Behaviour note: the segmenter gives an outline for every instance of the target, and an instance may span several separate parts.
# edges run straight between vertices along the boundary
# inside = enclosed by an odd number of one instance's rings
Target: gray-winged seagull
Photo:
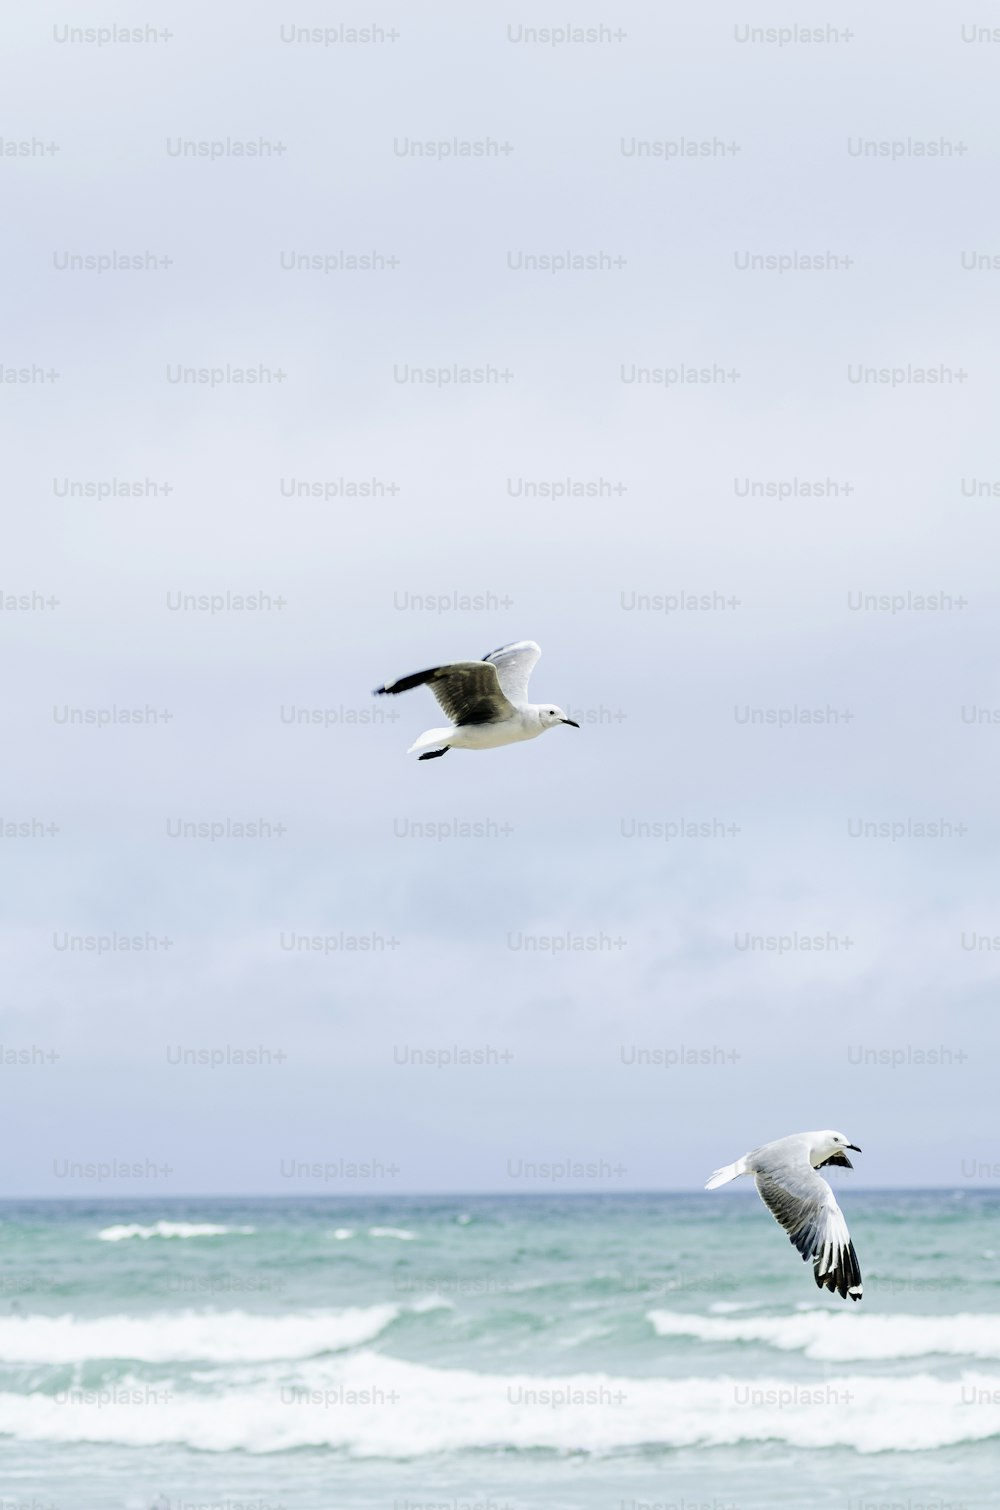
[[[497,648],[482,660],[452,663],[409,675],[375,689],[377,695],[396,694],[427,684],[452,722],[452,726],[425,731],[406,752],[419,754],[421,761],[443,755],[450,748],[482,750],[531,739],[560,723],[580,727],[556,705],[528,703],[527,686],[530,674],[542,652],[536,642],[525,640]]]
[[[862,1296],[862,1280],[856,1254],[843,1216],[829,1183],[815,1171],[828,1165],[853,1168],[845,1150],[862,1151],[838,1132],[827,1130],[794,1134],[755,1148],[734,1163],[716,1170],[704,1187],[712,1190],[744,1174],[752,1173],[759,1196],[784,1229],[804,1260],[812,1259],[816,1285],[858,1302]]]

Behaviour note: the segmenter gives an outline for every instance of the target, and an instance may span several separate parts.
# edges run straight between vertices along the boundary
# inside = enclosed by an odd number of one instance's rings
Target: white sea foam
[[[0,1317],[0,1357],[10,1361],[44,1363],[74,1363],[100,1359],[126,1359],[154,1363],[177,1361],[238,1362],[299,1359],[354,1347],[373,1340],[401,1314],[402,1307],[389,1303],[363,1307],[280,1315],[253,1314],[242,1311],[177,1311],[138,1316],[116,1315],[89,1317],[33,1315]]]
[[[541,1377],[435,1369],[368,1352],[302,1365],[293,1388],[284,1369],[255,1384],[241,1380],[215,1394],[177,1392],[154,1408],[57,1402],[50,1396],[0,1394],[0,1432],[26,1440],[107,1442],[141,1446],[175,1443],[206,1451],[270,1453],[311,1446],[336,1448],[357,1457],[414,1458],[433,1453],[472,1450],[539,1450],[601,1454],[651,1447],[716,1446],[772,1441],[803,1448],[846,1447],[864,1453],[925,1450],[984,1440],[1000,1432],[1000,1405],[969,1404],[964,1395],[981,1390],[996,1397],[997,1376],[972,1374],[946,1380],[923,1374],[886,1378],[845,1375],[800,1387],[792,1401],[788,1378],[616,1378],[600,1374]]]
[[[415,1314],[419,1314],[439,1310],[456,1310],[455,1302],[441,1295],[428,1294],[415,1300],[407,1306],[406,1310]]]
[[[332,1234],[333,1239],[340,1241],[351,1239],[356,1235],[354,1229],[344,1228],[336,1228]]]
[[[368,1229],[368,1235],[377,1238],[391,1238],[404,1241],[414,1240],[417,1234],[405,1229],[389,1227],[373,1226]]]
[[[758,1342],[785,1352],[800,1352],[813,1359],[836,1362],[889,1360],[941,1355],[979,1359],[1000,1359],[1000,1314],[915,1315],[911,1314],[872,1315],[811,1309],[790,1316],[729,1318],[655,1310],[647,1314],[657,1334],[663,1337],[689,1337],[708,1342]]]
[[[252,1226],[232,1226],[209,1223],[197,1223],[177,1221],[159,1220],[149,1226],[134,1223],[111,1225],[100,1230],[96,1235],[100,1240],[112,1242],[135,1238],[141,1239],[162,1238],[181,1239],[227,1235],[231,1234],[248,1235],[255,1233],[257,1229]]]

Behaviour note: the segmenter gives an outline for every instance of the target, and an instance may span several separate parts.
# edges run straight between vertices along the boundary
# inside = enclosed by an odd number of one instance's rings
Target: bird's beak
[[[853,1151],[860,1152],[862,1151],[857,1145],[849,1144],[845,1144],[846,1148]]]
[[[578,723],[570,719],[566,718],[561,720],[564,724],[567,724],[575,728],[579,728],[580,726]]]

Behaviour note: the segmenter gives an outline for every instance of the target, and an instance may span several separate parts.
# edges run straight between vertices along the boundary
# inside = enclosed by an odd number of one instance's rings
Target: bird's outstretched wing
[[[531,673],[542,652],[536,641],[524,640],[501,647],[489,653],[484,659],[484,663],[495,665],[501,690],[512,703],[527,703],[527,687]]]
[[[375,689],[376,694],[397,694],[422,685],[428,686],[449,718],[458,726],[502,721],[517,712],[502,690],[495,664],[488,661],[473,661],[436,667],[401,678]]]
[[[812,1259],[816,1285],[857,1301],[862,1297],[862,1279],[855,1250],[844,1218],[829,1184],[811,1168],[804,1169],[781,1163],[776,1168],[755,1170],[755,1184],[761,1199],[789,1235],[790,1240],[805,1260]]]

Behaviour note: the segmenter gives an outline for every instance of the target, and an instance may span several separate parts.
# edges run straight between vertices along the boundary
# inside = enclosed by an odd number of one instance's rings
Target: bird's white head
[[[810,1133],[810,1161],[815,1168],[831,1160],[852,1168],[844,1150],[861,1152],[860,1148],[848,1140],[844,1134],[833,1130],[824,1130]]]
[[[575,728],[580,728],[579,724],[567,716],[562,709],[554,705],[541,705],[538,709],[538,716],[543,728],[548,728],[560,723],[567,724]]]

